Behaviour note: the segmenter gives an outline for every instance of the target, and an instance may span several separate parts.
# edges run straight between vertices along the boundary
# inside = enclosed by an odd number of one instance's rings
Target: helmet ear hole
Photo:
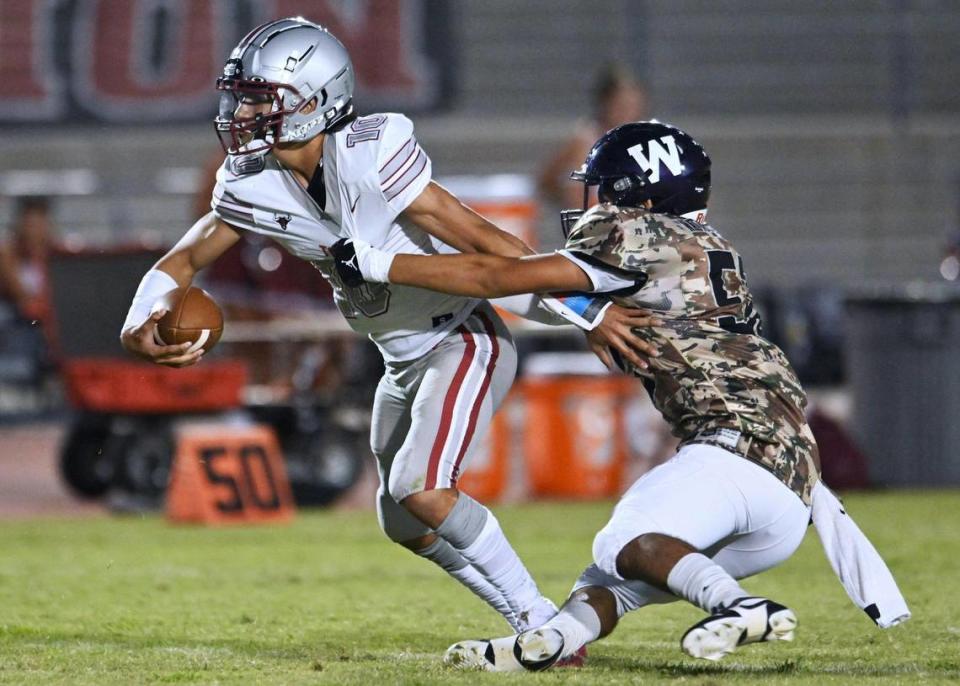
[[[613,191],[612,184],[608,182],[602,182],[598,187],[597,196],[599,201],[603,203],[616,203],[616,193]]]
[[[604,179],[600,182],[598,190],[598,200],[622,206],[642,206],[646,197],[643,191],[644,184],[638,177],[629,174],[620,177]]]
[[[633,184],[632,180],[628,177],[623,177],[618,179],[613,182],[613,190],[619,193],[622,193],[632,188]]]

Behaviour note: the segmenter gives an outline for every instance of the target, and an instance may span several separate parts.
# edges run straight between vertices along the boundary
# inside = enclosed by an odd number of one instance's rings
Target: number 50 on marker
[[[257,425],[246,427],[218,424],[201,424],[184,428],[178,432],[178,445],[167,493],[166,514],[169,521],[213,524],[283,522],[293,519],[294,505],[281,452],[272,428]]]

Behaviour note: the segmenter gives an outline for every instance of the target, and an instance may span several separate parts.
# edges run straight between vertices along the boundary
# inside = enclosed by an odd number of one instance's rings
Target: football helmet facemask
[[[562,211],[561,220],[565,236],[588,207],[589,187],[598,186],[598,200],[622,206],[643,207],[647,199],[653,203],[649,211],[681,216],[706,211],[711,185],[710,174],[711,160],[701,145],[685,132],[671,125],[652,120],[625,124],[610,130],[593,145],[583,165],[570,175],[571,179],[584,183],[584,201],[582,209]]]
[[[344,46],[324,28],[300,17],[272,21],[251,31],[233,50],[216,85],[221,94],[218,116],[214,120],[216,131],[227,155],[247,154],[267,151],[278,143],[306,141],[327,130],[351,114],[355,78],[351,60]],[[243,104],[258,112],[252,116],[237,118],[238,110]],[[316,105],[311,111],[308,105],[316,99]]]

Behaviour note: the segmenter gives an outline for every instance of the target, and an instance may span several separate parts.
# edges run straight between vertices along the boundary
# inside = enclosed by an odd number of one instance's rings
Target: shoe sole
[[[689,630],[682,640],[681,645],[683,651],[692,657],[716,661],[735,651],[739,645],[764,641],[793,641],[797,620],[792,610],[785,608],[772,614],[767,618],[769,630],[761,639],[746,642],[746,620],[740,616],[714,620],[703,626],[697,626]]]

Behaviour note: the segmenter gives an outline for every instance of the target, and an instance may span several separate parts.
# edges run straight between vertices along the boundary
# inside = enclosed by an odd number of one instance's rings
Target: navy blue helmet
[[[651,212],[682,215],[706,208],[711,188],[710,174],[711,160],[701,145],[679,128],[653,120],[625,124],[608,131],[593,145],[582,167],[572,173],[570,178],[584,183],[584,210],[565,211],[563,215],[565,233],[587,208],[590,186],[598,186],[598,200],[622,206],[642,207],[648,199],[652,202]]]

